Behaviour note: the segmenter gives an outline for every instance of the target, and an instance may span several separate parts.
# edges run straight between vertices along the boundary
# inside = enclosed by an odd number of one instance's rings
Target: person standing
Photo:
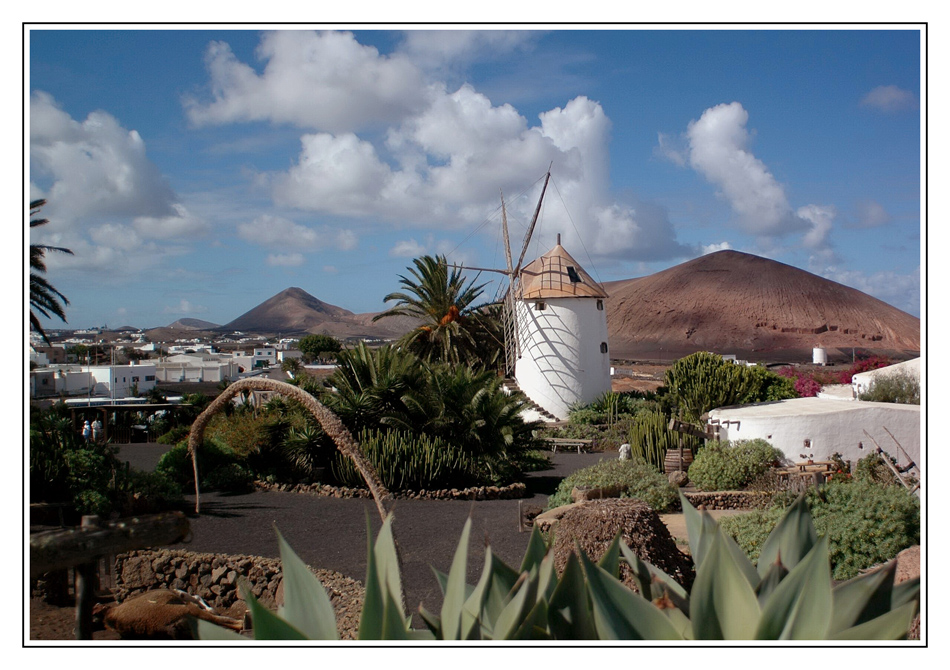
[[[98,441],[100,438],[102,430],[102,425],[98,418],[96,418],[91,425],[92,433],[92,437],[93,441]]]
[[[85,441],[89,441],[92,435],[92,429],[88,420],[87,419],[84,423],[82,430],[82,435]]]

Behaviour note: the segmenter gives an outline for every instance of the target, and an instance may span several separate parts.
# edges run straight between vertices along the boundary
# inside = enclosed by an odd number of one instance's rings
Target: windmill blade
[[[520,272],[521,266],[528,249],[529,243],[538,219],[546,189],[551,176],[550,167],[546,174],[544,183],[541,194],[523,244],[522,250],[517,263],[513,271],[516,275]]]

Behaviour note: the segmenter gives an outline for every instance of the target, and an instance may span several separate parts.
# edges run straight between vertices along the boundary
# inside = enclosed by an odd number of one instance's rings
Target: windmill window
[[[539,301],[535,303],[535,310],[538,311],[543,311],[546,309],[546,305],[543,301]]]
[[[604,310],[604,304],[603,300],[599,299],[598,299],[596,304],[597,310],[602,311]]]
[[[600,352],[606,354],[608,351],[608,346],[606,342],[602,342],[600,346]]]
[[[581,279],[576,271],[575,266],[567,266],[567,271],[569,278],[572,283],[580,283]]]

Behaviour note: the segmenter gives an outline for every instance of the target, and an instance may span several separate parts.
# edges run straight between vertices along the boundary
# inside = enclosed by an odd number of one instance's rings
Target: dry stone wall
[[[517,482],[507,486],[483,486],[460,489],[455,488],[449,489],[423,490],[416,492],[389,492],[394,499],[458,500],[487,500],[523,498],[527,496],[525,483]],[[372,494],[366,489],[359,488],[337,487],[321,483],[301,484],[273,484],[257,480],[254,485],[258,490],[303,493],[320,496],[343,498],[371,498]]]

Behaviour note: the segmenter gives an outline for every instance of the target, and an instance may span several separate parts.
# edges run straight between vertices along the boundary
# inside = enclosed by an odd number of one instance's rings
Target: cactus
[[[637,417],[629,433],[629,442],[632,456],[641,458],[660,472],[664,472],[664,460],[668,449],[679,449],[679,440],[682,439],[684,448],[696,452],[700,445],[700,440],[693,436],[676,433],[669,430],[667,417],[661,411],[655,411],[647,414],[642,414]]]
[[[359,633],[359,640],[754,640],[892,640],[905,639],[920,603],[920,578],[894,585],[896,562],[833,587],[826,538],[818,538],[804,497],[800,497],[786,512],[765,543],[756,567],[707,513],[698,511],[681,495],[691,552],[696,564],[696,578],[689,593],[658,568],[638,558],[617,536],[596,565],[581,550],[571,555],[562,574],[555,573],[552,552],[535,527],[518,571],[501,562],[487,545],[482,575],[475,586],[465,583],[471,519],[466,522],[448,575],[435,571],[445,599],[438,614],[419,608],[426,630],[413,630],[401,600],[401,584],[392,532],[392,516],[387,517],[373,546],[368,547],[367,573]],[[278,534],[285,582],[285,604],[276,614],[259,605],[243,579],[238,584],[252,612],[255,639],[337,639],[333,607],[322,585]],[[197,621],[198,635],[205,640],[240,640],[240,636],[206,621]],[[620,560],[627,561],[637,578],[636,593],[618,580]],[[367,516],[367,537],[372,536]]]

